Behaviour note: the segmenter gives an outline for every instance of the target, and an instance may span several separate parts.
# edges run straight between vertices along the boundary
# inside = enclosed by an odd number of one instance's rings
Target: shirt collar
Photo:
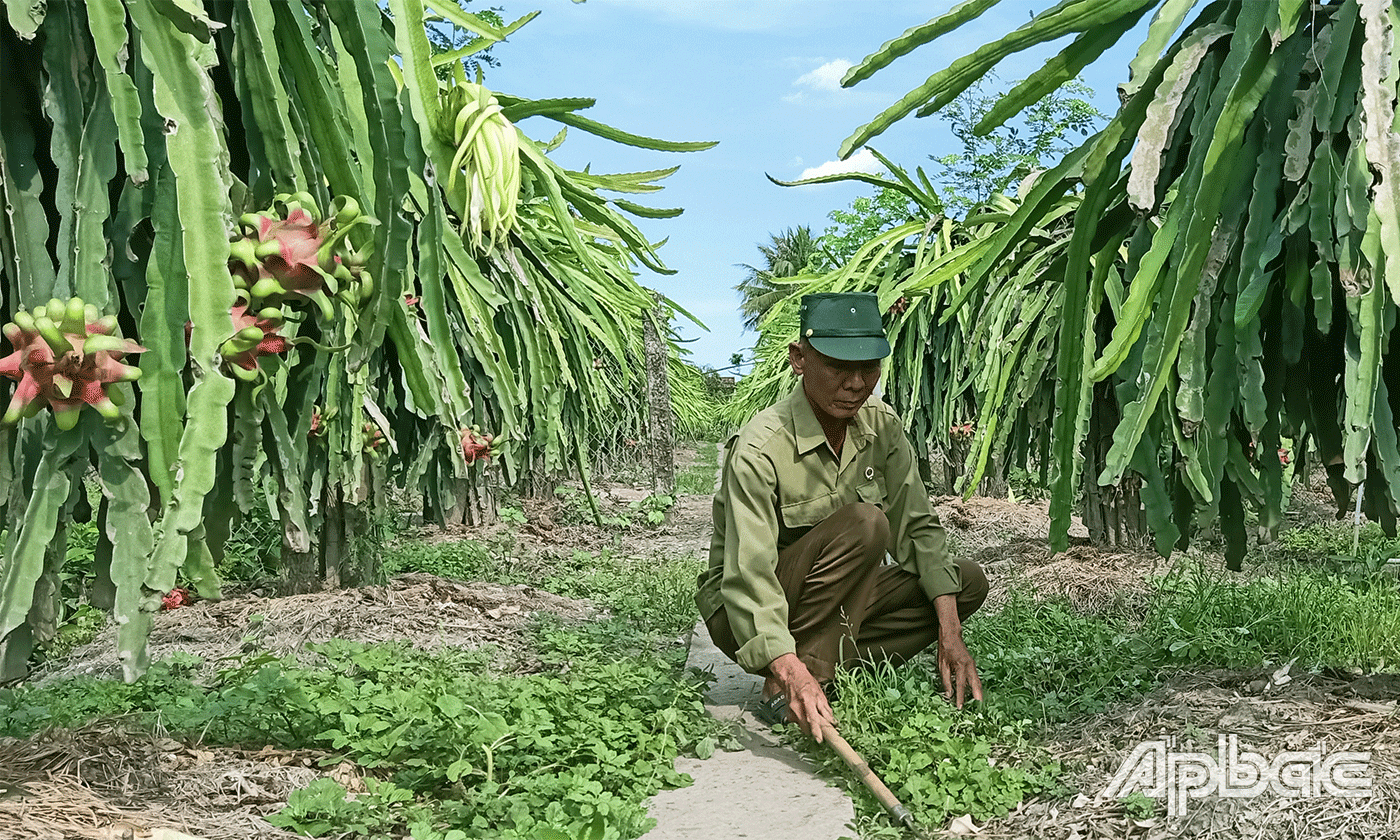
[[[794,435],[798,455],[805,455],[828,441],[803,390],[801,380],[789,398],[791,411],[794,422]],[[869,435],[870,431],[863,406],[847,428],[847,442],[854,440],[857,447],[863,448]]]

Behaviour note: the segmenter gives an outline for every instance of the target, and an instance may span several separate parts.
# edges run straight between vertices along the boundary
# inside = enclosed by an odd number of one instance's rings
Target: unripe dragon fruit
[[[0,360],[0,374],[19,383],[0,424],[12,424],[35,415],[46,405],[53,409],[58,428],[68,430],[75,426],[83,406],[91,406],[108,421],[118,419],[120,392],[107,392],[110,383],[135,381],[141,374],[140,368],[122,363],[126,354],[143,352],[147,349],[133,341],[114,336],[117,326],[116,316],[103,316],[98,309],[75,296],[65,303],[56,299],[31,311],[21,310],[1,329],[15,351]]]
[[[284,323],[284,315],[280,309],[268,306],[255,314],[249,312],[247,306],[241,303],[234,306],[231,313],[236,331],[233,337],[224,342],[220,349],[227,370],[239,378],[250,381],[258,376],[260,356],[285,353],[290,345],[286,338],[277,333]]]
[[[304,192],[278,195],[272,207],[262,212],[245,214],[239,219],[245,233],[231,243],[229,267],[247,309],[261,309],[287,302],[309,301],[315,304],[323,318],[330,319],[335,315],[329,296],[336,295],[352,304],[363,305],[374,292],[373,277],[363,268],[370,254],[370,243],[353,252],[348,235],[355,226],[372,223],[351,197],[341,196],[334,199],[331,216],[322,219],[313,197]]]
[[[491,458],[491,445],[494,438],[491,434],[482,435],[477,427],[461,429],[461,444],[465,461],[469,464],[479,460]]]
[[[230,242],[229,270],[233,277],[238,299],[230,311],[236,332],[220,346],[226,372],[248,382],[260,376],[259,358],[286,352],[292,342],[278,333],[288,316],[283,306],[306,302],[314,303],[321,317],[328,320],[335,316],[330,294],[356,307],[367,303],[374,290],[374,280],[364,266],[371,252],[370,243],[355,252],[347,235],[356,226],[374,222],[362,213],[355,199],[343,195],[333,200],[331,216],[323,219],[313,197],[304,192],[277,195],[272,208],[242,216],[243,234]]]
[[[372,422],[365,422],[362,428],[364,437],[363,450],[372,460],[376,460],[382,456],[387,439],[379,426]]]

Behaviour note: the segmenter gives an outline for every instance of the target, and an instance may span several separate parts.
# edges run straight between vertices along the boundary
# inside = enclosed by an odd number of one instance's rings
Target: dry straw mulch
[[[1069,532],[1071,547],[1058,555],[1049,549],[1049,502],[1020,503],[998,498],[946,496],[933,499],[934,508],[949,537],[954,555],[977,561],[987,573],[990,589],[986,608],[995,609],[1004,603],[1010,591],[1025,588],[1044,598],[1063,598],[1081,612],[1097,613],[1148,593],[1150,578],[1166,569],[1166,563],[1146,545],[1140,550],[1101,549],[1087,544],[1087,529],[1075,518]]]
[[[328,773],[318,767],[322,754],[305,751],[203,749],[147,733],[125,722],[108,720],[74,730],[56,730],[26,740],[0,739],[0,836],[9,840],[106,840],[193,836],[213,840],[276,840],[298,836],[274,827],[261,818],[282,808],[291,792],[326,774],[345,781],[352,790],[357,779],[342,766]]]
[[[1355,683],[1322,677],[1302,678],[1280,686],[1268,676],[1224,671],[1182,676],[1140,700],[1061,728],[1053,734],[1050,750],[1067,766],[1065,782],[1082,793],[1071,802],[1028,801],[1006,818],[990,823],[978,837],[1050,840],[1090,840],[1094,838],[1138,838],[1148,840],[1378,840],[1400,837],[1400,712],[1394,699],[1380,702],[1355,698]],[[1209,797],[1187,801],[1184,816],[1171,818],[1161,814],[1144,820],[1129,818],[1119,801],[1097,799],[1121,764],[1141,741],[1175,736],[1177,750],[1214,754],[1218,735],[1238,735],[1241,750],[1250,749],[1269,759],[1290,750],[1370,752],[1371,796],[1361,799],[1332,797],[1284,798],[1270,792],[1251,799]]]
[[[525,645],[524,626],[535,612],[547,611],[575,621],[593,613],[592,605],[527,586],[476,582],[458,582],[427,574],[407,574],[382,585],[282,597],[242,596],[219,602],[207,601],[155,614],[149,645],[152,662],[179,652],[203,658],[201,676],[206,677],[252,650],[283,656],[304,656],[306,644],[341,639],[370,643],[404,641],[421,649],[496,647],[502,670],[529,670],[535,664]],[[92,642],[34,677],[36,683],[82,675],[121,678],[113,625]]]

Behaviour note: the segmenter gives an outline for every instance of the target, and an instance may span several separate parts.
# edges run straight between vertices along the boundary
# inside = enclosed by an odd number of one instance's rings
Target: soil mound
[[[279,656],[306,656],[305,645],[335,638],[370,643],[405,641],[420,649],[495,647],[503,670],[531,670],[535,663],[525,644],[524,626],[536,612],[544,611],[578,621],[596,612],[589,603],[555,595],[529,586],[455,581],[429,574],[413,573],[396,578],[384,585],[280,597],[240,596],[216,602],[207,601],[155,614],[149,645],[152,662],[180,652],[202,658],[200,676],[207,676],[249,650],[266,651]],[[37,683],[86,675],[120,679],[114,626],[109,626],[93,641],[34,676]]]

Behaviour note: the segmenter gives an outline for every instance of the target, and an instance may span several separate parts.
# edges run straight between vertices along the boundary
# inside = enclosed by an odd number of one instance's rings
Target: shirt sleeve
[[[931,601],[940,595],[955,594],[962,588],[957,565],[948,554],[946,534],[930,504],[927,491],[918,472],[912,446],[897,419],[892,419],[892,427],[882,437],[891,441],[885,467],[887,486],[887,516],[891,525],[891,553],[900,567],[918,576],[921,587]]]
[[[788,629],[787,600],[776,576],[778,527],[776,508],[776,474],[773,464],[757,449],[739,441],[726,459],[721,488],[724,499],[724,526],[723,570],[720,592],[731,629],[739,646],[736,657],[740,665],[751,673],[758,673],[779,656],[795,652],[795,642]]]

